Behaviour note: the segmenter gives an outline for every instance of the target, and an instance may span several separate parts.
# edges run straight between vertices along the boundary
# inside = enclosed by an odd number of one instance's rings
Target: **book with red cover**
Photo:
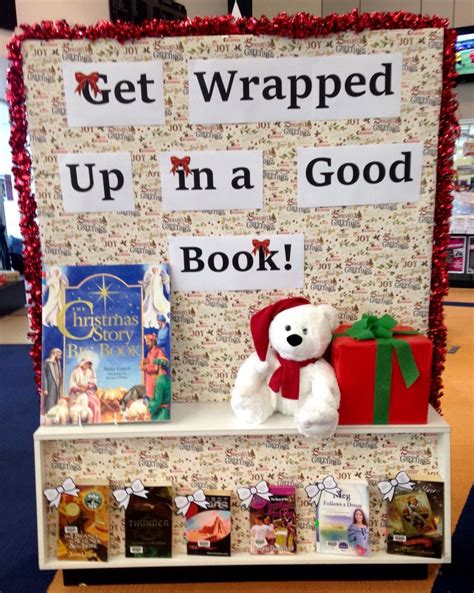
[[[200,507],[196,505],[196,513],[186,517],[185,528],[187,544],[187,554],[192,555],[223,556],[231,556],[231,495],[230,491],[205,491],[206,501],[209,503],[206,509]]]

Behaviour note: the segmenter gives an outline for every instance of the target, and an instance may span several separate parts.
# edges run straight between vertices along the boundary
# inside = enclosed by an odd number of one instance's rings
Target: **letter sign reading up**
[[[297,174],[298,178],[297,203],[299,207],[318,207],[407,202],[415,202],[420,198],[423,157],[423,143],[401,143],[396,144],[356,145],[297,149],[298,157]]]
[[[400,115],[402,55],[398,54],[367,54],[361,55],[308,57],[298,58],[212,59],[189,60],[189,103],[190,121],[197,124],[329,120],[350,118],[395,117]]]
[[[84,212],[121,211],[130,211],[135,209],[132,174],[131,157],[130,153],[72,153],[58,155],[58,167],[65,212],[75,213]]]
[[[70,127],[85,126],[121,126],[154,124],[163,125],[165,121],[163,90],[163,74],[161,61],[147,61],[145,62],[99,62],[95,63],[63,62],[63,73],[68,122]]]

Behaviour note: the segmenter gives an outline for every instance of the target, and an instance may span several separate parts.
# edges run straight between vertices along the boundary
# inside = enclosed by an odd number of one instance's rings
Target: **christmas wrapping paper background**
[[[309,553],[315,551],[314,506],[310,505],[304,487],[331,474],[338,481],[346,479],[366,479],[369,484],[371,552],[385,551],[386,545],[386,506],[377,487],[379,481],[394,477],[402,469],[409,474],[438,475],[436,435],[415,434],[373,435],[340,435],[313,442],[302,436],[256,436],[85,440],[44,442],[44,487],[57,486],[68,476],[78,484],[93,484],[95,480],[111,479],[111,489],[127,487],[137,477],[145,484],[171,483],[177,494],[182,489],[232,489],[232,552],[249,552],[249,512],[240,508],[235,490],[240,486],[254,485],[261,480],[267,480],[269,484],[292,484],[296,486],[296,501],[298,540],[298,553]],[[112,499],[110,519],[110,557],[124,554],[124,512]],[[173,554],[185,553],[184,520],[181,516],[173,516]],[[50,558],[56,558],[56,511],[47,510],[48,554]]]
[[[29,126],[42,250],[45,264],[164,262],[167,258],[167,237],[171,235],[250,235],[264,238],[265,234],[305,232],[305,289],[298,292],[315,302],[328,302],[338,308],[342,321],[352,322],[366,311],[381,315],[387,311],[420,331],[427,331],[436,162],[443,38],[443,30],[429,29],[414,31],[368,31],[360,34],[346,33],[319,39],[298,40],[282,38],[240,36],[146,39],[121,45],[113,41],[24,41],[24,68]],[[187,85],[187,58],[257,58],[399,52],[403,54],[402,110],[400,118],[353,119],[321,122],[265,123],[205,126],[188,124]],[[240,362],[252,351],[248,319],[261,306],[297,291],[270,291],[173,293],[171,306],[173,319],[173,393],[176,400],[220,401],[228,398]],[[338,208],[300,209],[296,207],[296,148],[306,146],[385,143],[424,142],[422,194],[419,203]],[[166,116],[165,126],[102,127],[68,128],[62,84],[62,60],[78,63],[78,69],[88,62],[148,60],[163,60]],[[264,208],[256,211],[162,212],[160,200],[159,152],[222,149],[263,149]],[[56,155],[67,152],[98,152],[102,151],[131,151],[136,203],[135,212],[98,214],[67,214],[63,211]]]

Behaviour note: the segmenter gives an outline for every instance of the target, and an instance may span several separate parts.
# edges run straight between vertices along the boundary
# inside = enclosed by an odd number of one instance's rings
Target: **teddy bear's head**
[[[331,341],[332,333],[338,325],[337,312],[331,305],[316,305],[307,304],[283,311],[274,318],[269,328],[269,338],[271,346],[285,359],[301,361],[313,358],[319,358],[323,355]]]
[[[282,357],[289,360],[302,361],[314,358],[321,358],[331,341],[332,333],[338,325],[338,316],[336,311],[331,305],[313,305],[303,298],[296,297],[282,300],[259,311],[252,317],[251,324],[252,333],[257,352],[261,360],[265,360],[269,344]]]

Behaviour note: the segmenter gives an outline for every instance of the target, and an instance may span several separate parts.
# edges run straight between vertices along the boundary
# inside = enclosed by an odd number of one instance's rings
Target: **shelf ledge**
[[[126,558],[122,556],[111,557],[108,562],[66,561],[62,561],[55,559],[49,559],[41,564],[40,568],[51,570],[84,569],[166,567],[215,565],[262,565],[283,564],[287,565],[310,564],[402,564],[438,564],[450,562],[450,558],[444,557],[440,559],[398,555],[389,554],[385,552],[376,553],[366,558],[318,553],[314,552],[291,555],[254,555],[242,552],[225,557],[215,557],[195,556],[183,554],[178,554],[170,558]]]
[[[89,439],[154,437],[165,438],[200,436],[261,435],[290,435],[299,434],[292,417],[276,413],[261,425],[248,424],[238,419],[234,414],[229,403],[205,402],[207,403],[174,403],[172,407],[172,421],[164,423],[131,423],[109,424],[42,426],[34,433],[35,440],[76,440]],[[430,405],[427,424],[385,425],[340,425],[335,434],[358,434],[449,433],[451,427]]]

